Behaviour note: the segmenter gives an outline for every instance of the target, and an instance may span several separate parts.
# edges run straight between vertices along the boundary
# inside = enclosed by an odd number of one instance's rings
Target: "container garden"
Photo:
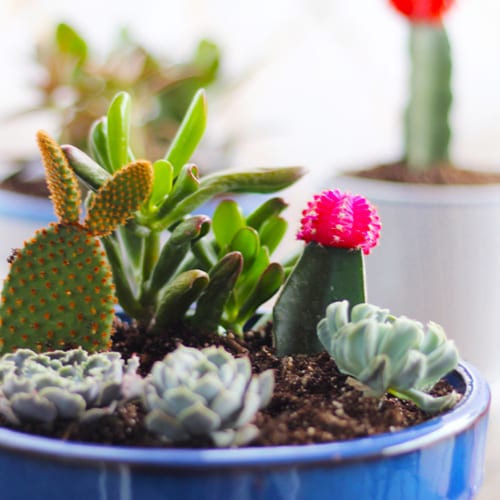
[[[72,146],[62,147],[43,131],[37,135],[57,220],[37,233],[12,255],[0,302],[0,422],[0,462],[14,483],[3,488],[7,500],[34,495],[66,498],[69,490],[96,498],[271,498],[328,498],[334,489],[338,497],[399,498],[471,498],[481,484],[490,394],[487,384],[471,365],[460,363],[457,348],[437,323],[422,324],[366,302],[363,257],[377,245],[381,226],[377,211],[365,197],[330,189],[314,196],[303,211],[298,238],[306,243],[301,255],[288,264],[270,260],[287,226],[280,214],[286,205],[280,198],[270,198],[247,216],[233,200],[223,200],[214,211],[212,219],[189,211],[225,190],[269,192],[285,187],[302,175],[301,168],[284,168],[215,174],[201,179],[187,160],[203,132],[205,113],[204,93],[197,94],[166,157],[153,163],[131,159],[127,130],[129,95],[120,92],[110,105],[105,125],[91,136],[99,163]],[[272,329],[244,337],[244,325],[264,301],[277,295],[272,311]],[[318,409],[330,432],[316,421],[299,425],[304,445],[294,445],[293,419],[286,401],[312,414]],[[373,416],[389,415],[382,433],[370,425],[356,429],[350,412]],[[132,330],[114,322],[116,299],[132,319]],[[80,216],[82,200],[77,176],[90,187],[84,218]],[[259,446],[267,422],[268,438],[283,439],[282,446]],[[117,436],[111,423],[124,423],[133,436]],[[334,440],[345,426],[357,439]],[[88,440],[116,444],[84,444],[86,428],[91,434]],[[274,420],[276,411],[288,420]]]
[[[18,500],[34,497],[66,500],[69,490],[75,500],[91,498],[107,499],[140,498],[144,500],[175,498],[217,500],[221,498],[244,500],[290,499],[299,500],[336,498],[340,499],[367,498],[386,500],[406,498],[418,500],[473,498],[482,483],[484,462],[485,436],[489,403],[489,389],[484,379],[471,365],[463,363],[448,379],[465,396],[459,405],[447,414],[403,431],[338,443],[264,448],[214,449],[145,449],[72,443],[28,435],[7,429],[0,429],[0,466],[4,480],[2,492],[6,500]]]

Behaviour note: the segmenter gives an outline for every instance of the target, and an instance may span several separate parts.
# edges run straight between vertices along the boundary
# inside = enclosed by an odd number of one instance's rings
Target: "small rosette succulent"
[[[177,350],[167,355],[163,361],[156,362],[149,376],[145,379],[143,391],[143,403],[148,412],[145,421],[150,430],[162,436],[169,442],[181,442],[193,437],[209,437],[217,447],[242,445],[252,440],[257,434],[257,428],[250,423],[257,411],[265,406],[271,398],[274,385],[273,371],[268,370],[256,376],[252,376],[250,363],[247,358],[235,358],[222,348],[209,347],[202,350],[181,346]]]
[[[458,362],[458,352],[453,342],[447,339],[444,331],[440,325],[429,321],[426,328],[420,323],[402,316],[396,317],[390,315],[389,311],[369,304],[359,304],[353,307],[349,317],[349,302],[339,301],[329,305],[326,312],[326,317],[319,322],[317,331],[320,341],[335,361],[340,371],[353,377],[366,386],[368,395],[379,397],[388,392],[401,398],[411,400],[425,411],[432,413],[441,411],[454,405],[460,397],[455,392],[439,397],[434,397],[427,393],[439,380],[455,368]]]
[[[131,358],[126,365],[118,352],[106,352],[89,355],[85,350],[79,349],[64,351],[56,351],[40,354],[28,349],[19,349],[15,352],[3,355],[0,359],[0,412],[11,424],[18,425],[27,421],[43,423],[50,427],[58,419],[76,419],[82,421],[90,421],[113,412],[118,402],[138,396],[141,391],[141,378],[135,373],[139,363],[136,357]]]

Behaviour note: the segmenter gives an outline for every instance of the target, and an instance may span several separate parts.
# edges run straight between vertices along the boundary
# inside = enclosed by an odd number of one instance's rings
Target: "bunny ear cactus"
[[[38,351],[79,346],[91,351],[109,347],[112,320],[114,315],[115,296],[111,270],[99,238],[110,234],[119,224],[123,224],[140,205],[149,194],[152,180],[151,166],[146,162],[135,162],[110,177],[92,197],[84,223],[79,223],[81,197],[76,177],[68,164],[65,156],[58,144],[44,132],[38,132],[38,143],[41,151],[52,201],[59,221],[37,232],[16,254],[4,284],[0,309],[0,343],[3,350],[11,351],[21,347],[34,349]]]
[[[314,197],[303,212],[301,227],[297,237],[307,242],[303,253],[287,280],[273,309],[274,338],[278,356],[283,356],[299,353],[310,354],[323,350],[316,334],[316,327],[329,303],[346,298],[353,305],[365,302],[365,292],[363,254],[368,254],[378,241],[381,225],[376,209],[363,196],[344,193],[336,189],[325,191]]]
[[[220,194],[241,192],[270,193],[289,186],[303,175],[304,170],[299,167],[221,171],[204,177],[200,176],[197,166],[189,162],[205,130],[207,118],[205,91],[200,90],[195,96],[165,156],[153,162],[153,183],[150,196],[131,220],[103,241],[111,265],[119,303],[128,314],[137,320],[141,328],[153,331],[168,330],[192,315],[193,305],[199,301],[200,312],[194,314],[193,324],[199,329],[230,325],[240,331],[242,323],[256,305],[279,280],[280,271],[274,265],[267,272],[262,247],[274,246],[271,223],[272,212],[262,214],[263,243],[256,238],[257,229],[249,223],[231,244],[215,249],[201,241],[210,230],[210,219],[204,215],[192,215],[200,206]],[[108,177],[117,173],[134,157],[129,138],[131,98],[122,91],[113,100],[105,117],[95,123],[90,132],[89,147],[92,158],[73,146],[64,146],[63,149],[75,173],[92,191],[99,190]],[[281,221],[274,221],[278,236],[281,232]],[[218,228],[226,224],[217,222],[214,227],[220,237]],[[265,273],[260,286],[256,281]],[[264,229],[264,222],[268,219],[269,225]],[[239,293],[233,293],[235,285]]]
[[[448,161],[450,136],[449,117],[452,99],[451,86],[451,78],[452,66],[449,41],[442,20],[443,13],[453,4],[453,0],[389,0],[394,8],[410,20],[410,46],[411,66],[409,100],[405,118],[405,160],[410,169],[418,171],[424,170]]]
[[[319,322],[317,329],[318,336],[322,344],[335,361],[340,371],[355,378],[367,387],[366,392],[372,396],[379,397],[387,392],[404,399],[409,399],[425,411],[432,413],[438,412],[453,406],[460,398],[455,392],[439,397],[434,397],[427,393],[440,379],[456,368],[458,361],[458,352],[453,342],[447,339],[443,330],[438,324],[430,322],[425,329],[421,323],[407,318],[390,316],[389,311],[369,304],[358,304],[353,307],[349,317],[349,305],[347,301],[341,301],[330,304],[326,311],[326,317]]]
[[[222,348],[211,347],[201,350],[180,346],[177,350],[167,355],[164,360],[155,363],[150,374],[144,382],[143,403],[148,413],[146,417],[146,426],[170,442],[181,442],[193,437],[209,437],[217,447],[244,445],[257,435],[257,428],[250,423],[257,411],[267,405],[272,395],[274,384],[273,373],[271,369],[252,377],[251,368],[248,358],[235,358]]]

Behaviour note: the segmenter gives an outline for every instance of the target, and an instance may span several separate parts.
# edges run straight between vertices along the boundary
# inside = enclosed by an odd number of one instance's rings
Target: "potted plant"
[[[493,381],[500,373],[495,354],[500,348],[500,341],[494,333],[497,328],[495,305],[500,297],[500,262],[497,255],[498,234],[490,229],[497,226],[500,215],[500,175],[459,169],[450,161],[449,152],[450,135],[449,114],[452,103],[451,81],[452,67],[450,48],[443,17],[454,1],[391,0],[392,6],[407,19],[410,32],[410,62],[409,95],[404,124],[405,149],[402,161],[339,177],[335,182],[341,187],[366,194],[378,208],[384,220],[384,239],[379,250],[367,264],[367,275],[371,285],[370,290],[372,301],[385,304],[397,313],[405,313],[423,321],[432,318],[443,324],[457,342],[465,359],[474,363]]]
[[[112,103],[98,152],[107,159],[100,165],[73,147],[62,148],[44,132],[38,137],[58,222],[42,230],[11,256],[0,307],[0,337],[4,354],[0,360],[0,458],[4,481],[2,495],[8,500],[35,496],[66,499],[67,495],[103,498],[330,498],[334,491],[337,498],[472,498],[481,483],[489,394],[486,382],[472,366],[459,362],[456,348],[437,324],[424,325],[365,303],[363,253],[369,253],[378,240],[380,225],[377,213],[367,199],[333,190],[318,194],[305,209],[299,236],[307,245],[293,268],[270,261],[269,255],[284,229],[283,201],[272,197],[246,217],[232,200],[221,201],[214,213],[211,232],[208,216],[188,214],[193,207],[225,188],[274,190],[293,181],[302,171],[294,169],[215,174],[199,181],[192,165],[183,163],[198,140],[202,93],[182,126],[179,139],[160,162],[129,159],[124,95]],[[271,333],[268,328],[244,335],[242,325],[262,301],[279,290]],[[85,220],[80,223],[80,193],[75,173],[90,187]],[[129,328],[115,319],[112,333],[114,293],[131,318]],[[382,434],[375,424],[383,413]]]

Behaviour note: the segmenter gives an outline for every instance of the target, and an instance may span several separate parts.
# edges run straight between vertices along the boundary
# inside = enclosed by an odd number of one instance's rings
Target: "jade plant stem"
[[[449,115],[452,99],[450,87],[451,83],[451,66],[450,47],[446,31],[442,23],[419,23],[411,23],[410,38],[411,63],[410,88],[410,98],[406,114],[406,158],[408,166],[413,170],[424,170],[434,165],[448,161],[450,136]]]

